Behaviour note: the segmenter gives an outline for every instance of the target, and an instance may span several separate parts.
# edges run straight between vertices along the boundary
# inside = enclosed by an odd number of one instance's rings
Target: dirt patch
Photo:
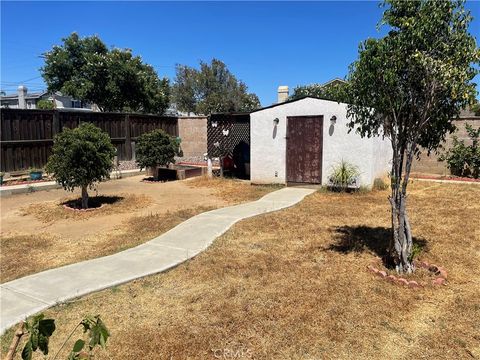
[[[92,211],[85,212],[68,210],[62,207],[66,201],[78,199],[78,195],[66,198],[63,190],[57,190],[27,194],[5,198],[1,202],[2,268],[1,281],[5,282],[23,276],[51,268],[111,254],[146,242],[199,213],[234,203],[234,195],[229,203],[218,197],[216,190],[207,186],[199,187],[188,186],[189,181],[175,181],[166,183],[146,184],[141,182],[142,176],[99,184],[100,200],[116,200]],[[237,187],[229,186],[229,191],[233,192],[240,188],[243,193],[254,199],[264,194],[245,182],[237,182]],[[21,247],[3,246],[4,238],[13,243],[18,240]],[[17,257],[28,254],[21,266],[16,265]],[[48,234],[50,241],[46,247],[44,240],[45,235],[35,234]],[[95,201],[96,197],[92,196],[90,201]],[[223,194],[228,196],[228,191]]]
[[[478,296],[480,230],[476,219],[480,218],[480,189],[469,185],[417,183],[410,186],[409,209],[414,235],[425,240],[428,244],[421,258],[449,269],[448,286],[421,289],[414,291],[383,281],[365,269],[378,254],[367,245],[356,251],[343,252],[330,248],[339,242],[333,235],[339,227],[389,228],[390,210],[386,197],[389,191],[378,191],[366,194],[344,194],[316,193],[295,207],[249,219],[237,224],[202,254],[173,270],[88,296],[75,302],[53,308],[46,313],[57,320],[57,330],[50,347],[56,350],[75,323],[85,314],[100,314],[113,333],[106,350],[96,353],[96,359],[150,359],[159,358],[186,359],[215,359],[220,354],[242,353],[244,358],[271,359],[407,359],[414,358],[437,359],[468,359],[480,357],[478,319],[480,315],[480,300]],[[11,332],[2,339],[4,344],[9,344]]]
[[[200,213],[214,209],[215,207],[201,207],[182,209],[165,213],[136,216],[113,228],[109,233],[97,234],[91,237],[86,237],[82,242],[67,242],[63,239],[44,233],[37,235],[12,235],[2,238],[1,265],[1,283],[34,273],[56,267],[97,257],[109,255],[136,246],[162,234],[182,222]]]
[[[64,219],[79,220],[84,220],[89,218],[134,211],[138,209],[146,207],[150,205],[152,201],[150,197],[143,195],[131,194],[126,193],[113,196],[109,196],[101,195],[90,197],[89,202],[90,207],[94,211],[71,211],[74,209],[81,209],[81,199],[74,197],[61,199],[60,201],[53,201],[28,205],[20,210],[21,216],[32,215],[37,219],[45,223],[49,223]],[[65,208],[65,205],[71,209]]]

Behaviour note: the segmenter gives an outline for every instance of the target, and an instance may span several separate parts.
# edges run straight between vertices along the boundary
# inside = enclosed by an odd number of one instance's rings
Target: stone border
[[[75,212],[85,212],[98,210],[102,208],[105,204],[100,205],[100,206],[95,208],[79,209],[74,208],[67,206],[69,205],[63,204],[63,208],[70,211]]]
[[[377,268],[373,265],[368,265],[367,269],[381,278],[392,283],[397,284],[411,288],[422,288],[426,286],[425,284],[421,284],[414,280],[408,280],[402,277],[393,275],[389,275],[384,271]],[[426,269],[432,273],[437,277],[431,281],[431,284],[435,286],[438,285],[446,285],[448,274],[446,270],[442,267],[423,261],[415,261],[414,264],[417,267]]]
[[[165,182],[166,181],[156,180],[148,180],[148,178],[145,178],[141,180],[141,182],[151,184],[160,184]]]

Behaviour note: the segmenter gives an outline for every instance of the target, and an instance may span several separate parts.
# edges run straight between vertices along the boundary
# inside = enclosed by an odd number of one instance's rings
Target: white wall
[[[333,167],[343,159],[358,166],[360,170],[360,182],[364,185],[371,185],[375,177],[386,172],[388,167],[388,161],[391,157],[386,142],[380,138],[363,139],[353,131],[348,133],[346,113],[346,104],[311,98],[307,98],[251,113],[251,181],[255,183],[279,183],[284,184],[286,180],[286,130],[287,116],[324,115],[323,134],[322,184],[326,184]],[[337,118],[336,123],[332,127],[330,119],[334,114]],[[279,118],[279,124],[274,128],[274,118]]]

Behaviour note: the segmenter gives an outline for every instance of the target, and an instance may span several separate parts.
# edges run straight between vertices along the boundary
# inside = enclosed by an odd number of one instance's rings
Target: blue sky
[[[376,27],[382,11],[377,2],[222,2],[23,2],[1,1],[1,89],[13,93],[20,82],[26,84],[30,91],[38,91],[45,87],[38,71],[42,64],[41,54],[56,44],[61,44],[61,38],[76,30],[81,36],[98,34],[107,45],[131,49],[148,63],[154,66],[159,74],[174,79],[176,63],[198,66],[199,60],[209,60],[214,57],[224,61],[235,75],[247,84],[250,90],[258,95],[263,105],[268,105],[276,101],[276,90],[279,85],[288,85],[292,89],[296,85],[327,81],[336,77],[344,78],[348,71],[348,65],[356,59],[358,44],[368,37],[378,37],[383,34],[377,31]],[[470,28],[471,33],[480,39],[480,2],[468,2],[467,6],[476,18]]]

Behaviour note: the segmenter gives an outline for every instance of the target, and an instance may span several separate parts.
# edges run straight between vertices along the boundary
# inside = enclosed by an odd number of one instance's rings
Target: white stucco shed
[[[346,112],[347,104],[310,97],[282,103],[258,110],[250,114],[251,156],[250,165],[251,179],[252,183],[277,183],[282,184],[293,182],[301,182],[326,184],[334,166],[338,164],[342,159],[356,165],[360,171],[360,185],[371,186],[375,178],[384,176],[390,171],[392,154],[390,140],[382,137],[362,138],[353,131],[348,133]]]

